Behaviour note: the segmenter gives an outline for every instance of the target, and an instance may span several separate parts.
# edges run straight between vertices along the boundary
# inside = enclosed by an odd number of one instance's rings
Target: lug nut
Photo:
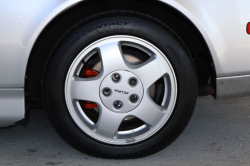
[[[136,86],[137,82],[137,79],[133,78],[132,77],[129,81],[129,85],[132,86]]]
[[[104,88],[103,91],[103,95],[106,96],[110,96],[111,92],[111,89],[109,88]]]
[[[113,104],[116,109],[120,109],[122,107],[123,103],[122,102],[117,100],[118,101],[113,102],[115,103]]]
[[[121,78],[121,76],[117,73],[116,73],[112,75],[112,80],[115,82],[119,82]]]
[[[136,103],[138,100],[138,96],[136,94],[132,94],[130,97],[130,101],[133,103]]]

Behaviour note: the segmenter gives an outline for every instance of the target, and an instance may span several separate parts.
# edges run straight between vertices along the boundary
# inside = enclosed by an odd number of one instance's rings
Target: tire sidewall
[[[100,157],[123,158],[127,156],[132,157],[136,154],[141,154],[138,156],[145,156],[155,152],[163,148],[170,143],[179,135],[186,125],[192,114],[197,96],[197,81],[194,66],[192,62],[190,54],[182,42],[175,33],[166,26],[154,20],[138,18],[139,17],[118,16],[102,19],[97,19],[89,22],[83,21],[68,31],[55,48],[51,55],[50,60],[46,69],[44,83],[44,98],[47,110],[50,116],[52,122],[61,135],[71,144],[78,149],[86,153]],[[145,40],[153,44],[164,53],[174,69],[177,81],[177,87],[178,91],[176,104],[173,112],[171,116],[164,126],[155,134],[146,140],[137,143],[124,146],[109,145],[98,141],[85,134],[76,124],[69,114],[65,100],[65,95],[64,91],[65,85],[65,80],[69,69],[73,61],[82,50],[92,43],[102,38],[116,35],[125,35],[134,36]]]

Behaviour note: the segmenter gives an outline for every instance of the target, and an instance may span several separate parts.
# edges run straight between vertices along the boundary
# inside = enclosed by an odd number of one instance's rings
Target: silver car
[[[195,106],[197,96],[212,95],[217,99],[222,99],[246,96],[250,94],[250,24],[250,13],[249,9],[250,1],[241,0],[94,0],[9,0],[0,2],[0,127],[7,127],[21,121],[26,121],[30,108],[37,107],[45,107],[52,124],[61,136],[74,147],[85,153],[99,157],[108,158],[134,158],[146,156],[156,152],[167,146],[180,134],[187,124],[191,116]]]

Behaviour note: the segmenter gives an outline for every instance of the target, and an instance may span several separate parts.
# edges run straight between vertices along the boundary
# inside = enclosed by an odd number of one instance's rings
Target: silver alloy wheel
[[[91,44],[81,52],[77,56],[73,62],[68,72],[65,83],[65,96],[67,107],[72,118],[79,128],[91,137],[101,142],[116,145],[123,145],[136,143],[144,140],[155,134],[167,122],[173,111],[177,96],[177,83],[174,71],[170,63],[164,54],[152,44],[140,38],[129,36],[113,36],[101,39]],[[79,78],[79,72],[83,66],[83,61],[87,61],[91,56],[98,52],[101,58],[102,68],[98,76],[91,78]],[[132,47],[142,50],[147,53],[150,57],[147,61],[137,65],[133,65],[127,62],[122,53],[121,46],[124,45]],[[98,106],[100,112],[97,124],[90,120],[82,110],[78,100],[95,102]],[[164,78],[164,95],[163,100],[160,106],[155,103],[151,98],[149,94],[150,87],[160,78]],[[127,92],[130,94],[116,93],[112,100],[122,100],[124,106],[122,111],[110,108],[111,99],[107,104],[102,93],[104,87],[109,87],[112,91],[111,95],[115,93],[114,90],[117,89],[121,91]],[[118,129],[123,120],[130,117],[136,117],[145,123],[144,125],[127,131],[118,131]],[[128,79],[131,77],[138,79],[138,83],[139,89],[135,90],[129,86]],[[119,73],[123,79],[119,80],[122,85],[118,83],[111,83],[112,78],[111,75],[116,72]],[[135,103],[129,102],[129,97],[133,93],[139,96],[139,101]]]

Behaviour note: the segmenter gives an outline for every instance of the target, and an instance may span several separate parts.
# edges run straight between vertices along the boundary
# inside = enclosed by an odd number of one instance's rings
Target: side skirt
[[[25,116],[24,93],[24,89],[22,88],[11,88],[7,89],[0,89],[0,127],[7,127],[12,124],[23,119]]]
[[[225,99],[241,97],[250,96],[250,75],[246,75],[242,76],[238,76],[228,77],[217,78],[216,81],[216,99]]]

